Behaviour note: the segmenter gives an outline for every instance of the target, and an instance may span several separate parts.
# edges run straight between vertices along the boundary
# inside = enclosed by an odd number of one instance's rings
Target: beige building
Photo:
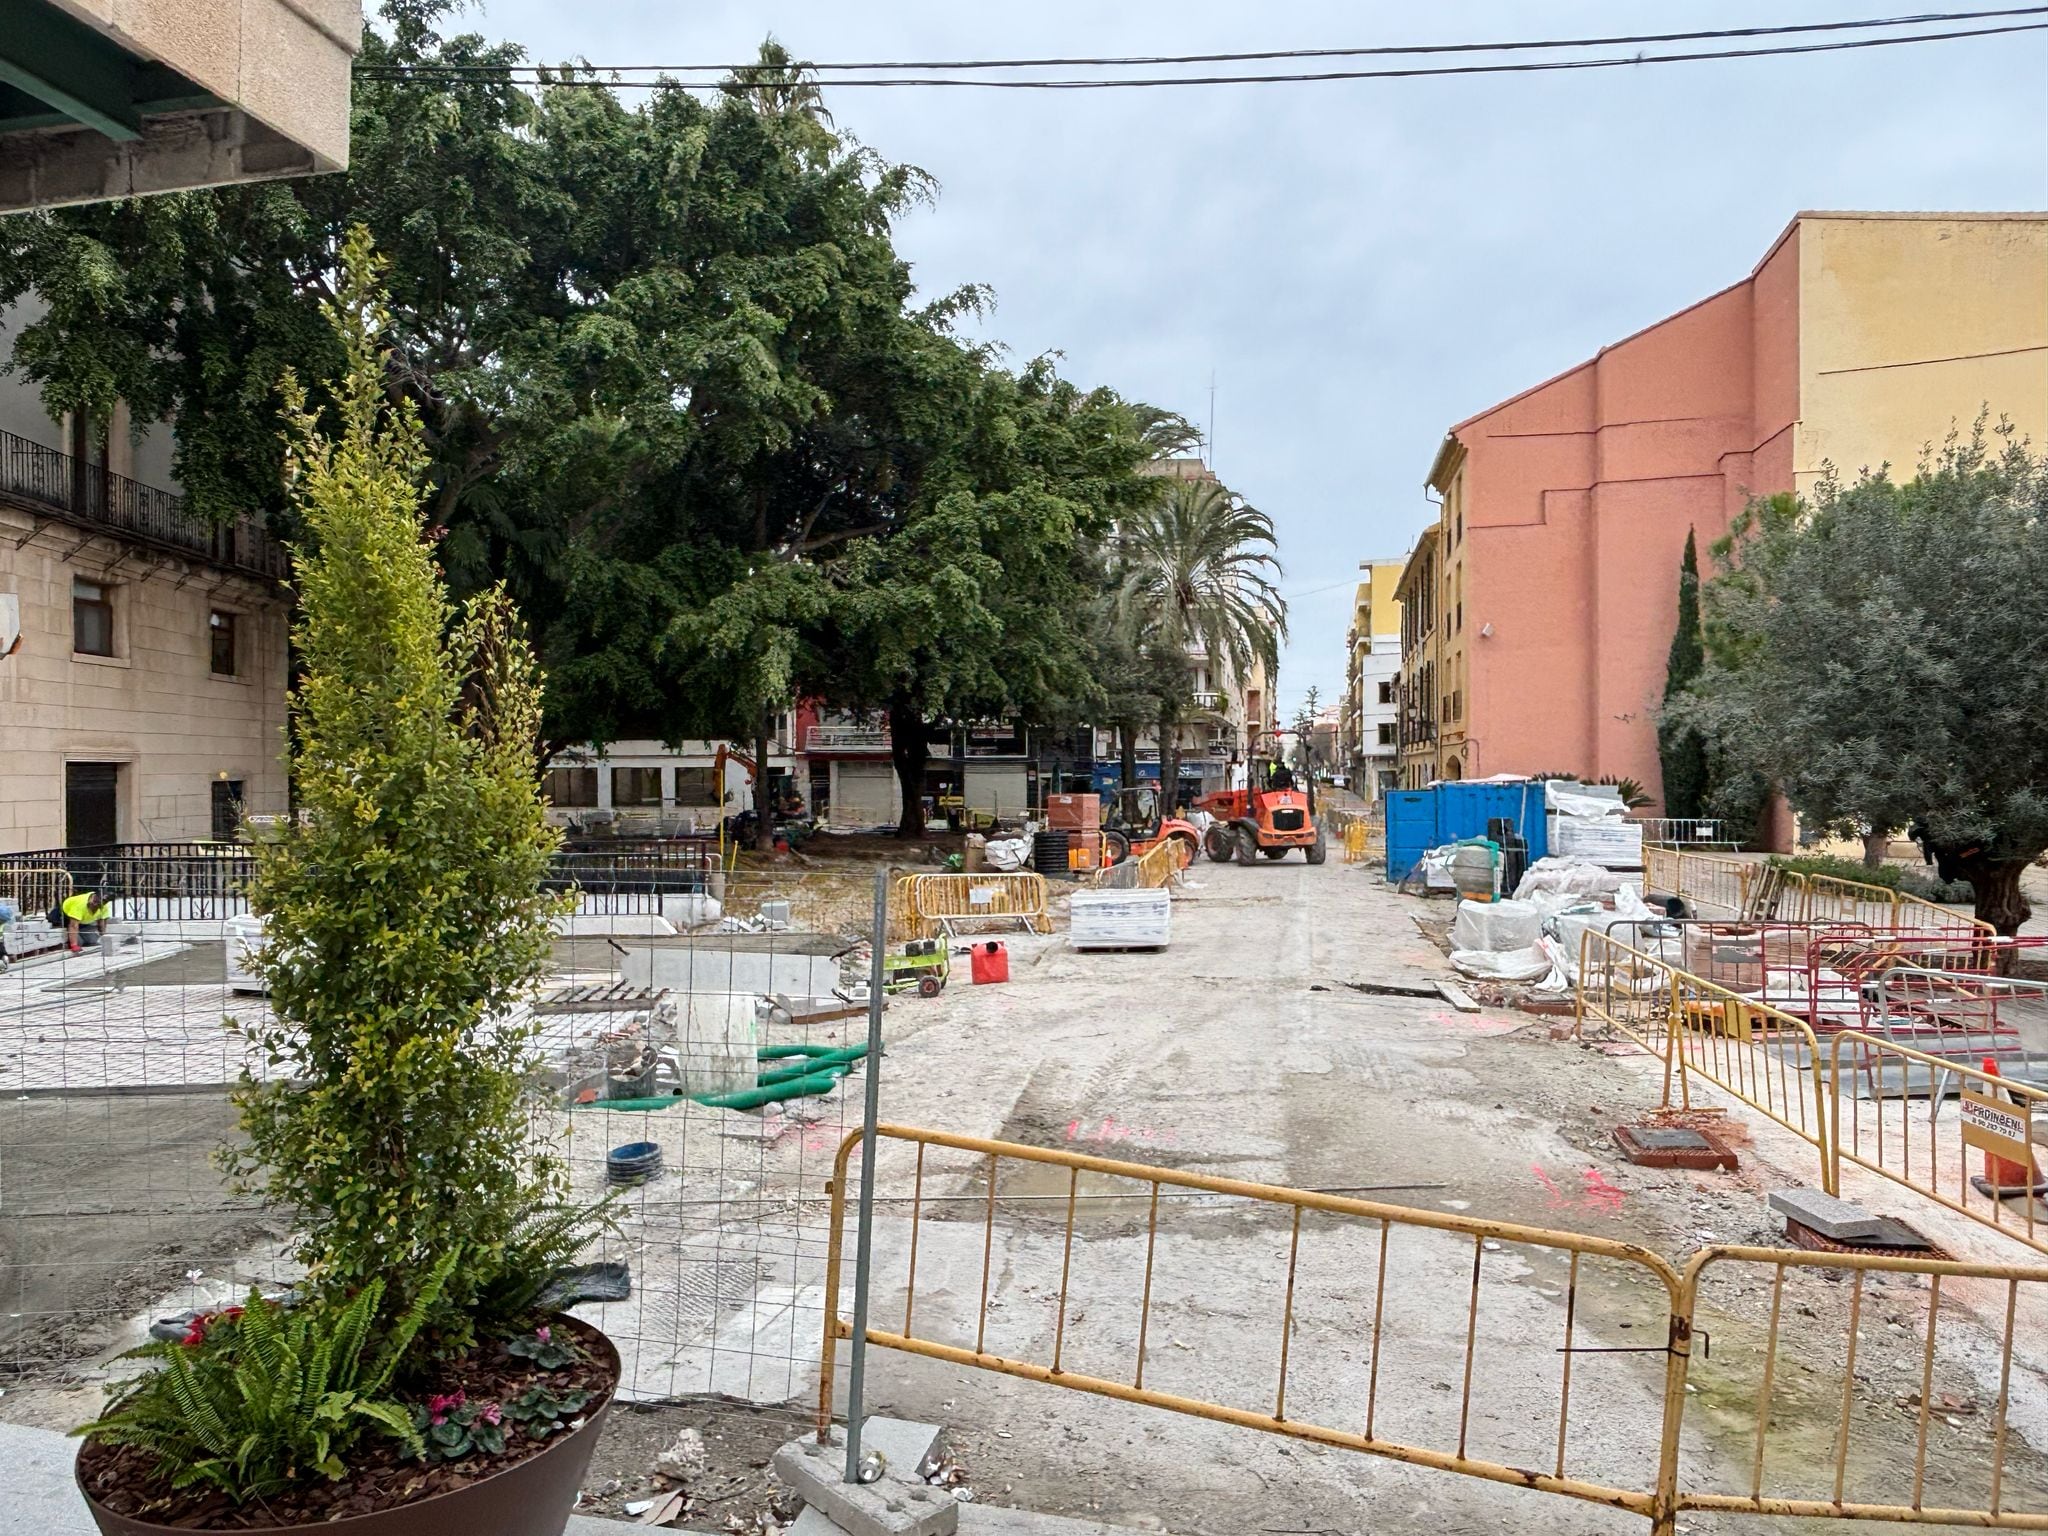
[[[297,176],[347,167],[351,60],[361,44],[360,0],[32,0],[11,0],[0,16],[0,212]]]
[[[1898,481],[1913,476],[1925,450],[1989,412],[2039,445],[2048,434],[2048,214],[1809,212],[1795,216],[1745,277],[1452,427],[1437,447],[1425,480],[1437,510],[1404,571],[1402,783],[1547,772],[1638,781],[1655,805],[1662,792],[1656,739],[1685,540],[1695,537],[1702,560],[1753,496],[1810,492],[1831,468],[1845,479],[1886,464]]]
[[[283,751],[287,637],[284,551],[257,526],[215,529],[189,516],[168,483],[169,431],[159,427],[138,435],[119,422],[106,450],[84,458],[65,451],[71,431],[43,414],[31,386],[12,377],[0,381],[0,852],[231,835],[239,813],[280,813],[287,806]],[[154,485],[120,470],[149,471]]]
[[[1341,709],[1338,762],[1351,777],[1353,790],[1367,800],[1377,800],[1385,789],[1396,786],[1399,719],[1398,695],[1401,648],[1402,606],[1396,596],[1405,560],[1362,561],[1350,624],[1346,634],[1347,662],[1346,695]]]

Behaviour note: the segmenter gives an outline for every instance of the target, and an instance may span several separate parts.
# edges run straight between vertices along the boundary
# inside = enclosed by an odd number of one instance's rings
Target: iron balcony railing
[[[811,725],[806,732],[806,750],[813,752],[836,751],[862,751],[885,752],[891,747],[887,728],[838,725]]]
[[[12,499],[71,522],[231,570],[269,580],[285,580],[291,568],[287,550],[253,520],[218,526],[188,511],[181,496],[122,476],[103,472],[75,457],[7,432],[0,432],[0,499]]]
[[[51,849],[0,855],[0,873],[19,878],[33,871],[68,874],[72,891],[95,891],[117,899],[115,918],[120,921],[220,920],[249,912],[246,888],[255,871],[255,851],[245,843],[191,841]],[[660,913],[664,897],[704,893],[718,868],[716,846],[706,838],[629,840],[561,849],[553,855],[543,887],[600,900],[602,910],[613,913]]]

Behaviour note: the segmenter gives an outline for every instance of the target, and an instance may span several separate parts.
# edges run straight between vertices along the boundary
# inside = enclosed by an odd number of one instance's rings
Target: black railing
[[[128,844],[41,850],[0,856],[0,863],[14,870],[45,869],[68,871],[74,892],[94,891],[117,899],[117,921],[216,921],[249,912],[246,888],[255,871],[255,856],[248,844],[196,841]],[[600,851],[567,850],[554,854],[544,887],[602,899],[605,911],[659,913],[662,897],[705,893],[718,862],[715,847],[706,839],[644,841]]]
[[[58,517],[227,569],[278,581],[288,577],[290,565],[288,552],[258,523],[216,525],[187,511],[181,497],[123,476],[105,473],[75,457],[10,433],[0,432],[0,496],[13,498]]]

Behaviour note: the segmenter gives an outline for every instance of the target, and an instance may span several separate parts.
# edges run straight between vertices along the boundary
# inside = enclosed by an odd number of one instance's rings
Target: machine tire
[[[1212,862],[1230,862],[1234,853],[1234,829],[1230,823],[1214,822],[1204,832],[1203,851]]]
[[[1322,865],[1327,859],[1327,843],[1324,833],[1318,827],[1315,841],[1304,850],[1306,862],[1311,865]]]
[[[1259,848],[1255,833],[1242,826],[1237,826],[1235,830],[1235,859],[1239,865],[1252,866],[1257,863]]]
[[[927,975],[918,979],[917,992],[920,997],[929,998],[938,996],[942,990],[943,983],[937,976]]]
[[[1131,848],[1129,839],[1123,832],[1108,830],[1102,833],[1105,867],[1112,867],[1121,863],[1130,856]]]

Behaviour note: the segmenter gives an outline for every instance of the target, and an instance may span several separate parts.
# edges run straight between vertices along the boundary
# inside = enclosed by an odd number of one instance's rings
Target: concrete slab
[[[0,1531],[34,1533],[38,1536],[96,1536],[96,1528],[75,1485],[72,1470],[78,1443],[53,1431],[0,1423]]]
[[[958,1536],[1130,1536],[1132,1528],[1116,1526],[982,1504],[975,1503],[958,1506]],[[844,1532],[815,1508],[807,1508],[788,1532],[788,1536],[845,1536]],[[580,1533],[584,1536],[612,1536],[612,1528]],[[573,1529],[567,1536],[579,1536]]]
[[[872,1450],[881,1452],[889,1471],[900,1478],[909,1479],[921,1475],[921,1469],[927,1460],[943,1452],[945,1433],[941,1425],[874,1416],[865,1421],[862,1434],[863,1453]]]
[[[958,1505],[950,1492],[888,1475],[870,1484],[851,1484],[841,1481],[843,1451],[838,1446],[821,1446],[807,1436],[782,1447],[772,1458],[775,1475],[804,1499],[808,1509],[822,1514],[848,1536],[956,1536]]]
[[[1880,1228],[1879,1218],[1859,1206],[1810,1188],[1772,1191],[1767,1199],[1771,1209],[1829,1238],[1840,1241],[1877,1236]]]

